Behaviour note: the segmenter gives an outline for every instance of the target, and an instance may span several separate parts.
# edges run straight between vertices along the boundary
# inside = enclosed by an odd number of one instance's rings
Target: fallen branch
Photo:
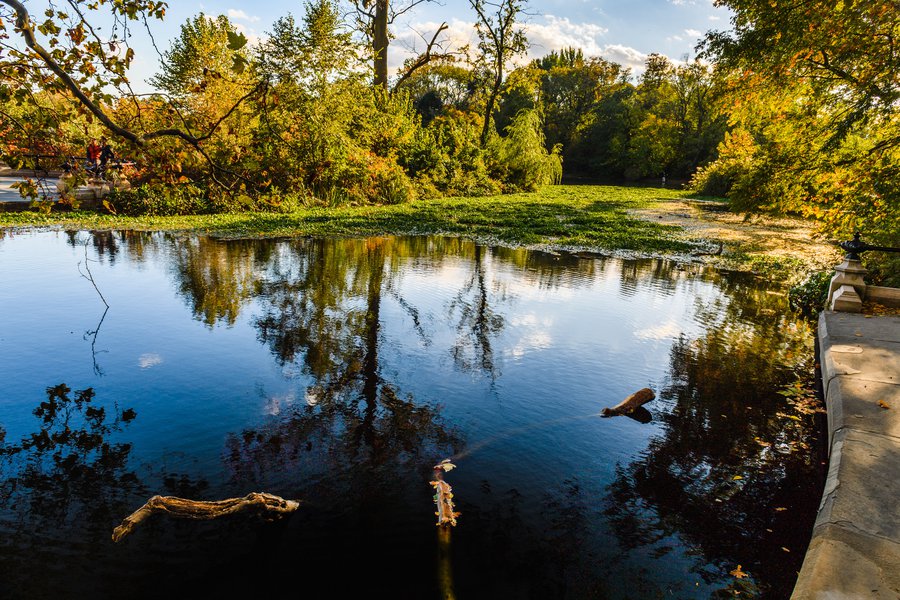
[[[456,526],[458,517],[460,513],[456,512],[453,500],[452,488],[443,478],[444,473],[455,468],[455,465],[451,463],[449,459],[445,459],[439,464],[434,466],[434,478],[430,484],[436,489],[434,499],[437,509],[437,527]]]
[[[251,509],[273,514],[276,518],[294,512],[301,504],[297,501],[284,499],[273,494],[253,492],[242,498],[234,498],[218,501],[199,501],[170,496],[153,496],[141,507],[129,516],[113,531],[112,540],[118,542],[132,531],[140,523],[155,513],[165,513],[178,518],[209,520]]]
[[[654,392],[648,388],[644,388],[630,395],[619,404],[611,408],[604,408],[601,412],[601,417],[610,417],[622,415],[628,415],[636,411],[645,404],[653,400],[655,396]]]

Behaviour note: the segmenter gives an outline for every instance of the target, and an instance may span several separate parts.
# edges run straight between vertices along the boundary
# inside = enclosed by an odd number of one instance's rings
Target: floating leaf
[[[891,407],[888,403],[883,400],[879,400],[878,402],[878,406],[885,410],[891,409]]]
[[[448,472],[456,468],[456,465],[450,462],[450,459],[445,459],[438,464],[434,466],[434,470],[443,470],[444,472]]]
[[[743,477],[739,475],[735,475],[732,479],[734,481],[742,480],[743,478]]]
[[[730,571],[730,574],[735,577],[739,579],[745,578],[750,576],[748,574],[742,571],[740,563],[735,570]]]

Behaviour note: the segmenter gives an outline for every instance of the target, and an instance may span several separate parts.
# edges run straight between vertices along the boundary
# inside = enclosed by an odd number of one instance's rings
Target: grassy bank
[[[535,193],[475,198],[448,198],[419,201],[403,205],[305,209],[291,214],[249,213],[170,217],[125,217],[84,212],[43,215],[31,212],[0,214],[0,226],[54,226],[68,228],[196,231],[224,237],[291,236],[362,236],[388,234],[448,234],[519,245],[542,245],[658,253],[676,253],[690,250],[694,245],[680,235],[681,228],[647,221],[631,215],[629,211],[650,207],[666,201],[686,197],[686,192],[658,188],[599,186],[552,186]]]
[[[803,220],[760,217],[749,219],[722,211],[722,204],[692,201],[689,192],[651,187],[629,187],[586,185],[549,186],[535,193],[473,198],[447,198],[419,201],[404,205],[305,209],[288,214],[249,213],[170,217],[125,217],[86,212],[58,213],[47,215],[32,212],[0,213],[0,227],[47,226],[74,229],[164,230],[204,233],[220,237],[355,236],[441,234],[466,237],[490,243],[639,254],[685,256],[698,251],[707,252],[700,260],[724,268],[754,271],[776,279],[797,280],[810,271],[836,264],[840,253],[812,237],[813,224]],[[725,246],[720,256],[708,255],[719,243]]]

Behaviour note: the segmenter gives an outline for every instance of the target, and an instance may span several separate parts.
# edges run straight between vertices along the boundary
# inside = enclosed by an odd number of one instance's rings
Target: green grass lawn
[[[53,226],[66,228],[192,231],[226,237],[349,236],[420,234],[444,234],[518,245],[542,245],[656,253],[676,253],[690,250],[694,246],[681,236],[679,228],[645,221],[629,216],[627,210],[651,206],[662,201],[687,197],[688,192],[658,188],[584,185],[545,186],[540,192],[473,198],[446,198],[418,201],[405,205],[328,208],[311,208],[288,214],[248,213],[171,217],[122,217],[83,211],[45,215],[32,212],[0,213],[0,227],[19,226]]]

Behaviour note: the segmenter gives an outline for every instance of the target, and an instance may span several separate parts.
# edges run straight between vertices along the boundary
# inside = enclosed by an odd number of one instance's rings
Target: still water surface
[[[429,237],[314,240],[225,241],[160,233],[0,232],[0,598],[233,597],[239,593],[304,598],[349,598],[383,589],[394,598],[691,598],[789,595],[809,537],[820,488],[821,465],[804,384],[812,378],[812,332],[787,312],[783,291],[751,277],[658,260],[626,260],[489,247],[462,240]],[[114,526],[155,493],[210,500],[243,495],[261,490],[304,502],[297,514],[272,524],[252,517],[198,523],[155,516],[117,545],[109,539]],[[448,456],[459,468],[447,474],[462,516],[451,534],[441,538],[434,524],[430,468]],[[650,423],[596,415],[643,386],[655,390]],[[109,306],[108,311],[87,276],[86,266]]]

